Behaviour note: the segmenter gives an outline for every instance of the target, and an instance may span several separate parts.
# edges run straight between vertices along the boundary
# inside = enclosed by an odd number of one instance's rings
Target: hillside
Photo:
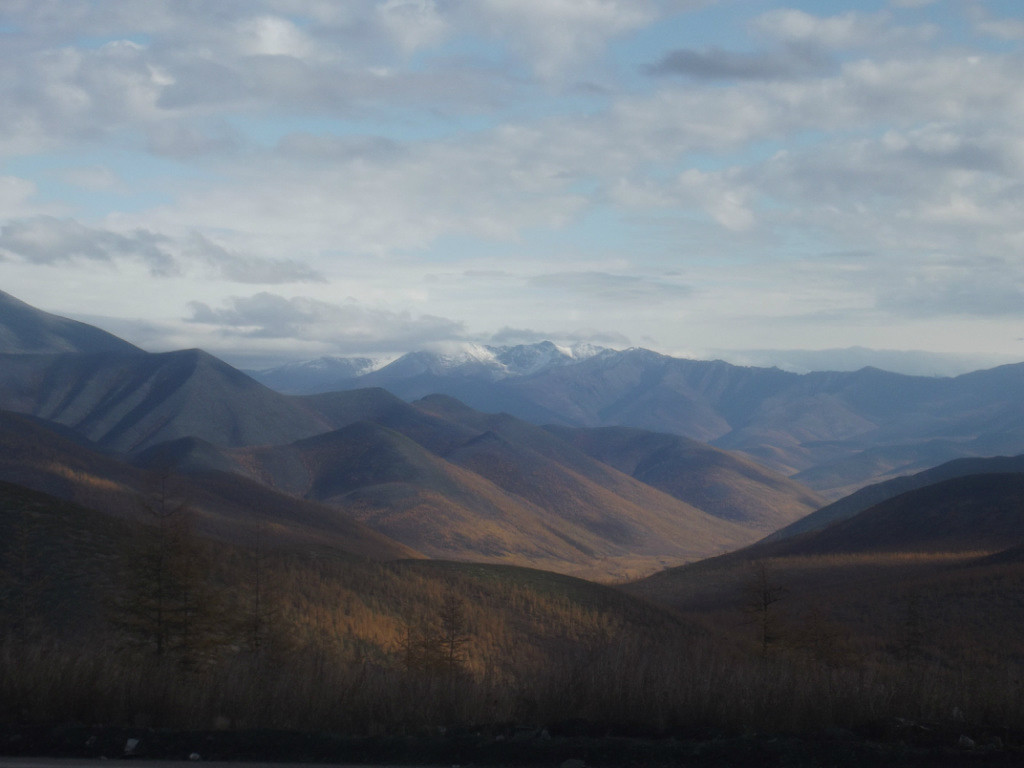
[[[897,652],[913,629],[916,652],[922,658],[952,663],[968,654],[974,659],[1024,659],[1024,640],[1017,630],[1020,600],[1024,600],[1024,564],[1019,555],[1024,539],[1024,473],[957,476],[895,496],[832,525],[779,540],[767,540],[723,556],[668,570],[627,586],[628,591],[673,606],[691,617],[722,628],[743,626],[740,616],[751,611],[751,599],[771,586],[778,605],[772,611],[780,645],[820,642],[814,638],[826,630],[837,652],[878,659]],[[754,626],[742,631],[753,641],[757,633]]]
[[[914,490],[945,480],[968,475],[974,475],[1024,472],[1024,455],[1013,457],[972,458],[954,460],[915,474],[903,476],[865,487],[822,508],[774,532],[769,538],[775,540],[826,527],[834,522],[849,518],[875,505],[906,492]]]
[[[386,559],[420,556],[415,551],[369,529],[335,508],[287,496],[233,474],[207,471],[205,467],[186,476],[169,472],[167,463],[151,455],[149,468],[134,467],[69,435],[59,434],[41,422],[0,410],[0,481],[9,482],[90,508],[101,509],[120,518],[151,521],[148,509],[165,498],[185,502],[199,532],[225,539],[249,538],[260,525],[270,526],[277,540],[316,546],[363,557]]]
[[[547,429],[599,461],[621,471],[640,481],[718,517],[772,532],[796,517],[795,526],[824,504],[824,499],[806,488],[747,459],[680,436],[623,427],[609,427],[588,429],[553,427]]]
[[[108,352],[141,352],[137,347],[113,335],[92,326],[38,310],[0,290],[0,354],[24,354],[85,353]]]
[[[582,673],[613,637],[626,648],[655,647],[659,637],[673,638],[672,646],[705,642],[706,633],[665,610],[605,586],[552,573],[515,567],[414,560],[379,563],[272,537],[236,537],[230,541],[191,536],[167,541],[168,529],[141,525],[0,481],[0,644],[0,722],[27,725],[74,722],[87,711],[92,723],[137,730],[145,745],[154,740],[154,728],[139,725],[140,719],[167,728],[234,730],[271,729],[278,739],[284,729],[366,735],[417,733],[438,723],[482,722],[498,732],[516,722],[558,722],[567,717],[563,683]],[[158,547],[172,560],[163,575],[168,624],[157,623],[138,610],[156,562],[145,558]],[[175,614],[187,586],[189,603],[186,624]]]
[[[231,461],[238,472],[288,493],[334,504],[376,529],[420,551],[437,557],[530,564],[558,571],[589,574],[606,578],[659,567],[666,562],[690,560],[757,539],[758,529],[720,519],[631,478],[579,452],[546,431],[510,417],[480,414],[452,401],[429,400],[421,404],[388,403],[387,397],[376,393],[371,400],[386,406],[377,413],[381,422],[359,421],[329,433],[282,446],[224,451],[218,461]],[[362,402],[368,393],[351,393]],[[333,396],[335,407],[343,396]]]
[[[138,466],[155,473],[171,469],[187,477],[191,495],[211,530],[245,522],[246,507],[272,510],[292,535],[350,538],[349,551],[361,540],[374,557],[403,542],[403,554],[524,564],[604,578],[620,578],[742,546],[814,509],[818,498],[780,477],[729,461],[718,451],[713,462],[680,456],[664,469],[660,489],[601,461],[555,434],[512,416],[484,414],[450,398],[432,395],[412,405],[379,388],[296,397],[281,395],[198,349],[170,353],[110,352],[0,356],[0,406],[69,430],[89,444],[88,481],[57,490],[52,470],[34,470],[31,486],[88,502],[83,488],[103,489],[104,502],[122,510],[132,496],[143,492]],[[539,371],[565,368],[608,354],[590,349],[562,350],[551,345],[492,350],[434,365],[426,358],[408,358],[398,369],[438,375],[448,370],[524,379]],[[383,541],[370,541],[367,528],[349,528],[357,519],[376,531]],[[102,462],[97,450],[111,453]]]
[[[137,353],[104,353],[73,355],[0,355],[0,407],[53,421],[71,428],[105,448],[124,452],[135,451],[169,440],[194,436],[217,444],[239,445],[289,441],[327,430],[329,425],[302,405],[259,384],[228,365],[197,349],[159,354]]]

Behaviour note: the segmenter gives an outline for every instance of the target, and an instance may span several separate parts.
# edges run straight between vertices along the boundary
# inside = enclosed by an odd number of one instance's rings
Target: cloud
[[[190,302],[191,316],[187,322],[215,326],[229,336],[271,339],[290,339],[329,342],[338,348],[359,352],[417,348],[427,342],[442,340],[462,340],[466,334],[462,323],[431,315],[419,315],[363,306],[354,301],[336,304],[303,297],[288,298],[275,294],[263,292],[249,297],[232,297],[225,308],[215,309],[202,302]]]
[[[923,8],[933,4],[938,0],[890,0],[890,2],[893,7],[905,9],[912,9]]]
[[[87,227],[71,219],[62,219],[49,216],[16,220],[5,225],[0,232],[0,249],[34,264],[58,264],[80,259],[110,263],[115,257],[142,261],[154,276],[166,276],[178,273],[177,265],[169,250],[170,240],[162,235],[140,229],[126,235]]]
[[[449,33],[450,25],[444,18],[434,0],[388,0],[377,6],[377,12],[385,29],[389,32],[397,45],[404,53],[408,54],[425,47],[436,45]]]
[[[638,304],[676,300],[690,296],[695,292],[692,287],[640,276],[620,275],[601,272],[565,272],[538,275],[529,279],[527,284],[532,288],[550,290],[579,294],[595,300],[617,303]]]
[[[271,259],[252,256],[244,256],[215,243],[201,234],[193,232],[186,250],[190,255],[209,264],[224,278],[236,283],[275,284],[294,282],[326,282],[322,274],[305,263],[295,259]]]
[[[30,263],[48,265],[67,264],[82,260],[112,264],[119,259],[143,263],[154,277],[182,276],[193,264],[205,265],[206,271],[231,282],[271,284],[290,282],[323,282],[323,276],[308,265],[293,259],[273,259],[241,254],[217,244],[202,234],[194,232],[182,243],[168,236],[141,228],[124,233],[89,227],[71,219],[63,219],[50,216],[37,216],[12,221],[0,229],[0,250]]]
[[[884,12],[870,15],[850,11],[841,15],[827,17],[817,16],[795,9],[777,9],[763,14],[752,22],[753,29],[765,37],[792,45],[809,45],[815,48],[836,49],[854,48],[867,45],[873,46],[897,36],[902,37],[908,31],[892,25],[890,15]]]
[[[590,329],[578,329],[568,332],[564,330],[546,332],[529,329],[514,328],[506,326],[484,339],[485,343],[498,346],[506,346],[525,345],[548,341],[570,345],[580,343],[586,343],[619,349],[629,347],[631,343],[627,337],[620,333]]]
[[[525,57],[536,73],[545,79],[561,77],[569,70],[602,51],[610,39],[653,21],[657,16],[657,9],[650,3],[637,0],[479,0],[474,9],[483,26]]]
[[[684,75],[699,79],[718,80],[759,80],[784,79],[825,73],[833,66],[830,59],[811,47],[791,46],[782,51],[757,53],[737,53],[715,48],[701,50],[681,49],[668,53],[656,63],[647,67],[647,73],[655,75]]]
[[[965,259],[959,260],[947,260],[943,263],[922,266],[893,284],[882,289],[877,307],[898,316],[911,317],[967,316],[974,317],[1024,317],[1024,270],[999,260]]]

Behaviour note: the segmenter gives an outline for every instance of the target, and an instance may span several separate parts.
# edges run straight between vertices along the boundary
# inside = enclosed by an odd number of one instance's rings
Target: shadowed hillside
[[[958,459],[918,473],[897,478],[863,488],[804,517],[772,534],[770,539],[779,539],[822,528],[834,522],[851,517],[875,505],[906,492],[949,479],[968,475],[1024,472],[1024,456]]]
[[[666,571],[628,586],[629,591],[655,599],[721,627],[742,627],[742,615],[760,575],[777,587],[777,632],[780,645],[814,642],[815,633],[827,632],[843,653],[874,658],[896,655],[913,633],[914,652],[920,659],[952,664],[963,658],[995,663],[997,659],[1024,659],[1024,634],[1019,631],[1019,603],[1024,600],[1024,567],[1018,553],[1024,542],[1024,473],[964,475],[903,493],[831,525],[778,540],[766,540],[728,555]]]
[[[0,402],[5,408],[67,425],[101,446],[124,452],[140,450],[164,441],[186,437],[196,437],[226,446],[291,440],[325,431],[330,425],[301,405],[262,386],[230,366],[197,349],[163,354],[120,354],[0,356]]]
[[[248,476],[293,494],[334,504],[372,527],[427,554],[440,557],[529,564],[560,571],[597,574],[605,578],[633,570],[651,570],[667,560],[686,560],[758,537],[756,532],[708,515],[564,446],[564,463],[555,458],[559,441],[539,428],[501,416],[513,442],[488,429],[477,434],[473,428],[426,413],[416,418],[388,419],[430,445],[447,445],[454,434],[466,441],[439,456],[401,432],[370,422],[357,422],[339,430],[285,446],[235,450],[226,454]],[[441,432],[422,429],[436,421]],[[530,441],[533,436],[542,439],[541,447]],[[471,412],[486,423],[491,418]]]
[[[184,476],[168,472],[166,463],[155,463],[148,469],[141,469],[52,430],[27,417],[0,411],[0,479],[124,518],[147,520],[146,506],[160,487],[168,488],[190,508],[198,530],[223,538],[246,536],[259,525],[271,525],[275,538],[308,545],[323,546],[361,556],[386,559],[417,556],[417,552],[367,528],[336,508],[288,496],[236,475],[204,470]]]
[[[38,310],[0,290],[0,353],[11,354],[93,353],[98,352],[142,352],[137,347],[113,335],[92,326]]]

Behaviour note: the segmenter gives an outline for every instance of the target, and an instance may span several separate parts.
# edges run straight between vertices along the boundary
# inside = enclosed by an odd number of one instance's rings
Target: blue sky
[[[550,339],[790,367],[813,366],[808,351],[852,348],[925,351],[966,368],[1024,358],[1024,7],[1008,0],[895,0],[779,3],[766,0],[156,0],[7,0],[0,13],[0,289],[49,311],[89,320],[154,351],[198,345],[235,363],[254,366],[327,354],[389,356],[420,347]]]

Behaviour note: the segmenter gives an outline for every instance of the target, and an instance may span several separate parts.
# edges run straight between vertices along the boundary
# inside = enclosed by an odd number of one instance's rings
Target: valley
[[[955,755],[961,734],[1006,759],[1024,749],[1024,621],[1024,450],[1017,366],[948,379],[919,379],[866,369],[854,374],[795,374],[665,358],[640,350],[505,349],[500,374],[480,361],[457,375],[423,355],[367,374],[354,364],[344,381],[373,385],[283,395],[200,350],[150,354],[93,328],[48,315],[2,294],[0,310],[0,724],[18,728],[87,721],[148,734],[178,730],[317,732],[421,740],[441,727],[472,730],[474,750],[494,749],[522,727],[536,759],[551,757],[538,734],[595,738],[587,761],[598,765],[608,737],[677,738],[694,750],[726,739],[729,750],[753,748],[743,734],[835,735],[852,765],[868,742],[904,743],[920,756]]]

